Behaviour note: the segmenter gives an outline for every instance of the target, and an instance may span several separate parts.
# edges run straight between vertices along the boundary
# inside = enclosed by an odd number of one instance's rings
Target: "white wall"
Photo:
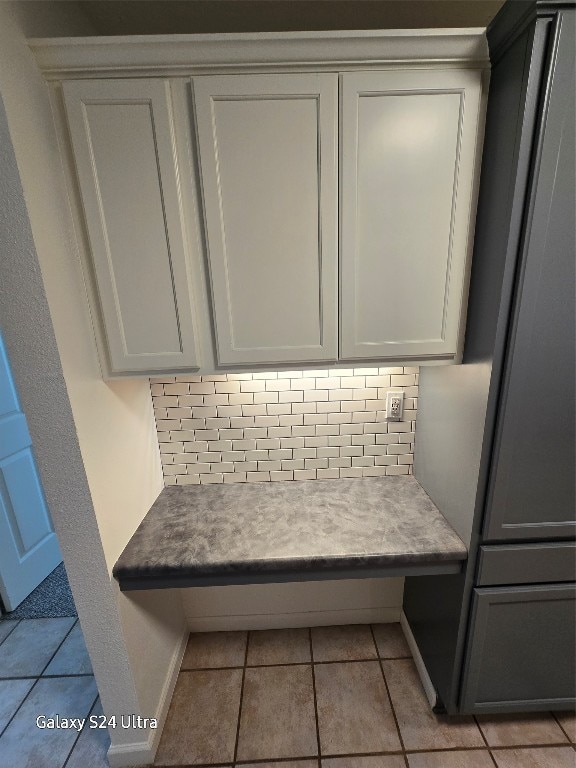
[[[0,90],[6,113],[59,354],[90,495],[92,508],[78,509],[75,517],[66,505],[50,504],[51,510],[106,713],[155,715],[183,635],[183,622],[179,594],[167,592],[160,601],[153,593],[136,598],[120,595],[109,576],[113,564],[163,486],[148,382],[143,380],[108,383],[102,381],[59,154],[46,85],[25,42],[25,35],[84,34],[90,31],[82,17],[70,10],[51,14],[50,3],[1,3],[0,8]],[[147,738],[145,733],[119,729],[111,734],[113,746]],[[34,378],[35,360],[25,348],[21,357],[16,354],[21,377]],[[69,460],[59,441],[67,438],[57,428],[51,433],[52,453],[61,463]],[[42,438],[41,414],[26,411],[35,443]],[[46,466],[51,460],[48,450],[39,453],[39,469],[46,484],[50,485]],[[77,477],[70,477],[69,467],[60,467],[72,495]],[[46,412],[53,407],[47,390],[44,405]],[[18,308],[23,315],[31,311],[25,303]]]
[[[185,615],[191,631],[212,631],[319,626],[324,625],[399,621],[401,611],[404,582],[403,578],[330,580],[324,581],[220,587],[191,588],[182,591]]]
[[[148,385],[145,380],[126,380],[109,383],[102,380],[73,227],[66,195],[47,87],[25,42],[24,34],[39,33],[36,3],[2,3],[2,63],[0,83],[39,260],[64,373],[109,571],[163,485]],[[66,17],[60,34],[77,34],[77,25]],[[54,32],[54,20],[49,29]]]

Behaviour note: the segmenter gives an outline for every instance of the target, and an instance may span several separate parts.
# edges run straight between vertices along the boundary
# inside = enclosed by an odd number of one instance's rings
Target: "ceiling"
[[[310,30],[460,27],[485,27],[503,4],[503,0],[80,0],[76,4],[98,35],[156,34]]]

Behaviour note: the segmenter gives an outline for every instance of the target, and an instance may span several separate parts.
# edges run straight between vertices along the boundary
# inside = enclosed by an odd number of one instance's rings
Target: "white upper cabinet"
[[[182,216],[168,82],[156,79],[64,81],[63,94],[103,322],[111,372],[146,371],[198,367],[182,220]]]
[[[465,313],[467,268],[474,218],[474,178],[481,96],[481,73],[477,70],[392,70],[344,73],[341,77],[341,177],[340,356],[345,359],[443,357],[456,357]]]
[[[217,362],[221,365],[232,364],[305,362],[337,360],[337,215],[338,203],[337,174],[338,78],[335,74],[303,74],[203,76],[192,78],[199,151],[199,167],[207,236],[207,251],[215,326]]]
[[[390,363],[459,363],[464,335],[489,58],[484,31],[454,29],[133,37],[71,41],[30,41],[38,61],[49,82],[74,214],[82,236],[79,243],[105,376],[191,371],[206,374],[242,369]]]

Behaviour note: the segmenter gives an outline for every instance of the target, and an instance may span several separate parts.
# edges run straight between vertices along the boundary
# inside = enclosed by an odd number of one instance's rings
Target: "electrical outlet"
[[[404,393],[403,391],[388,391],[386,398],[386,418],[390,421],[400,421],[402,417]]]

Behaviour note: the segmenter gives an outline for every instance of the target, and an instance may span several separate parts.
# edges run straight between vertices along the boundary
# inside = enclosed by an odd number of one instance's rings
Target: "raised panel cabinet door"
[[[198,363],[184,238],[172,120],[169,85],[166,81],[149,79],[112,80],[63,82],[63,93],[107,344],[111,372],[142,371],[197,367]]]
[[[337,76],[333,74],[194,76],[193,86],[211,288],[219,364],[277,363],[334,360],[337,356]]]
[[[551,709],[570,709],[576,702],[575,682],[576,678],[575,654],[576,634],[576,587],[572,584],[474,589],[468,646],[462,684],[462,713],[537,711]]]
[[[474,183],[481,101],[481,73],[477,71],[427,71],[348,72],[341,76],[341,283],[340,354],[342,358],[368,358],[453,357],[457,354],[466,294],[467,270],[474,216]]]

